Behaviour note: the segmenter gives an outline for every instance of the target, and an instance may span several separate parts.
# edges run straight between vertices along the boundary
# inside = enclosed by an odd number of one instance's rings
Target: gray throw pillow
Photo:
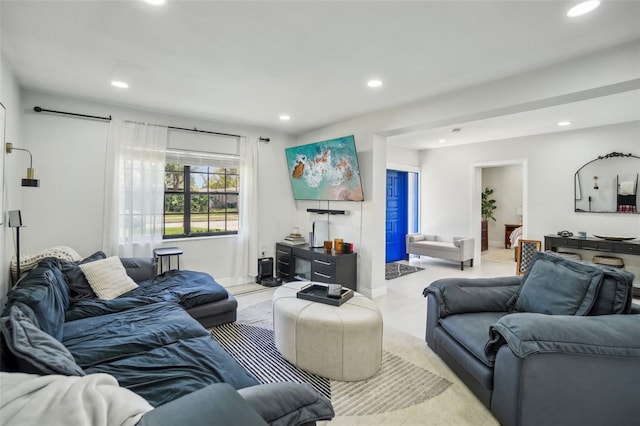
[[[592,308],[604,275],[603,270],[597,267],[576,262],[570,259],[552,255],[542,252],[535,252],[533,258],[532,263],[524,276],[520,287],[507,305],[511,311],[537,313],[556,315],[586,315]]]
[[[9,315],[0,319],[0,328],[4,342],[8,348],[11,356],[15,358],[11,364],[20,372],[43,375],[54,374],[84,376],[84,372],[76,363],[72,355],[63,344],[34,325],[28,316],[23,313],[17,306],[12,306],[9,311]]]

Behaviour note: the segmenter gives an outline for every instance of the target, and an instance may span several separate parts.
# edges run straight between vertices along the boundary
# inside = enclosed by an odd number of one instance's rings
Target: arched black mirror
[[[640,213],[640,197],[638,197],[638,182],[640,174],[640,157],[630,154],[613,152],[599,157],[585,164],[576,172],[574,181],[575,189],[575,212],[612,213],[629,213],[633,214]]]

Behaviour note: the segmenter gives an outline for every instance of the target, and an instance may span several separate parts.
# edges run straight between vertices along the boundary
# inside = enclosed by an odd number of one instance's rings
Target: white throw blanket
[[[523,228],[521,227],[517,227],[519,228],[514,229],[510,235],[510,244],[512,248],[516,247],[518,243],[518,240],[522,238],[522,234]]]
[[[93,374],[85,376],[37,375],[17,373],[0,373],[0,422],[6,426],[49,425],[116,426],[133,426],[139,421],[143,414],[153,408],[146,400],[128,389],[121,388],[115,378],[106,374]]]

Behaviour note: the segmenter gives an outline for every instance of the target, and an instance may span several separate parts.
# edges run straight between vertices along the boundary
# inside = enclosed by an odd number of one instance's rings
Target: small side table
[[[157,248],[153,250],[154,256],[159,259],[160,270],[160,274],[163,274],[164,258],[167,257],[168,263],[168,269],[166,270],[171,270],[171,256],[176,256],[177,260],[177,269],[180,270],[180,257],[183,253],[183,250],[177,247],[167,247],[165,248]]]

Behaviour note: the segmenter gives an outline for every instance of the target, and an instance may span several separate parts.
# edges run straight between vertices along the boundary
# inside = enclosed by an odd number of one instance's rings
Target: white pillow
[[[100,299],[107,300],[111,300],[139,286],[126,274],[126,270],[117,256],[113,256],[107,258],[79,265],[93,290]]]

